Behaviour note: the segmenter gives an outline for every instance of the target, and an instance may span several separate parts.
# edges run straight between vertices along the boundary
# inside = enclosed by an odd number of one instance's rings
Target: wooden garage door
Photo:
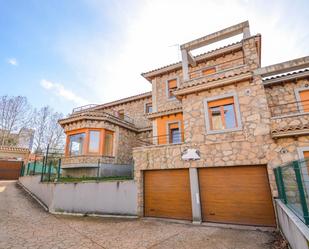
[[[0,180],[17,180],[20,175],[21,168],[22,162],[20,161],[14,161],[0,160]]]
[[[265,166],[241,166],[237,167],[229,167],[215,168],[199,169],[199,179],[202,210],[203,221],[211,222],[228,223],[252,225],[275,226],[275,217],[266,168]]]
[[[162,170],[144,171],[144,210],[145,216],[152,217],[172,218],[177,219],[192,220],[191,196],[190,192],[189,171],[186,169],[176,169],[174,170]]]

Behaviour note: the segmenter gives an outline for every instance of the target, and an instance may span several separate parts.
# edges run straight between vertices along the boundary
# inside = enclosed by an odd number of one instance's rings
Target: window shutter
[[[234,98],[232,97],[228,98],[212,101],[210,102],[208,102],[208,106],[209,108],[214,107],[225,105],[232,104],[234,103]]]
[[[173,88],[177,88],[177,80],[175,79],[171,80],[170,81],[169,79],[168,84],[169,89]]]

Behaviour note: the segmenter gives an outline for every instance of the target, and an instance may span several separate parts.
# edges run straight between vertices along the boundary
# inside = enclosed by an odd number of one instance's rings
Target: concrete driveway
[[[4,181],[0,182],[0,249],[35,248],[94,248],[117,248],[121,249],[132,248],[138,248],[142,249],[151,248],[155,249],[162,248],[170,249],[175,248],[180,249],[184,248],[193,249],[198,248],[221,249],[249,249],[272,248],[274,238],[274,234],[269,232],[239,230],[209,227],[189,224],[180,224],[162,221],[139,219],[122,219],[66,216],[53,215],[46,212],[27,194],[14,182]]]

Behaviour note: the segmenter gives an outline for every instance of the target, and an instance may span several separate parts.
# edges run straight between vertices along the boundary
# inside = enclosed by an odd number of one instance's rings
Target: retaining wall
[[[309,249],[309,228],[290,210],[282,201],[277,199],[275,202],[277,214],[278,222],[279,229],[280,229],[284,236],[288,241],[292,249]]]
[[[124,215],[133,216],[137,216],[137,188],[134,180],[124,181],[87,182],[71,183],[40,183],[40,176],[25,176],[19,178],[19,182],[42,202],[47,206],[50,212],[63,212],[89,214]]]

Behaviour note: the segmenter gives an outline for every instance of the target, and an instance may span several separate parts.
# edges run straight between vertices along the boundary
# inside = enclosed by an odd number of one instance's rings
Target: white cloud
[[[62,84],[53,82],[45,79],[43,79],[40,81],[40,85],[45,89],[49,91],[50,91],[56,95],[61,97],[65,99],[66,100],[73,102],[76,104],[81,105],[85,105],[89,103],[87,100],[77,95],[70,90],[66,89]]]
[[[18,66],[18,62],[16,58],[9,58],[8,60],[7,58],[7,63],[14,66]]]
[[[276,1],[218,0],[214,1],[196,0],[185,1],[181,0],[153,0],[143,1],[129,1],[130,4],[117,4],[117,2],[110,2],[108,8],[99,1],[90,1],[93,7],[99,15],[111,19],[106,23],[115,25],[115,27],[98,26],[95,34],[84,33],[81,31],[64,34],[56,44],[56,49],[69,66],[73,68],[79,81],[78,86],[87,90],[88,95],[92,102],[105,102],[149,90],[151,85],[141,77],[140,73],[180,60],[180,54],[175,44],[180,44],[249,19],[252,34],[262,33],[262,64],[266,65],[307,55],[309,51],[307,45],[309,41],[308,32],[304,35],[307,27],[303,19],[297,18],[299,14],[297,9],[291,9],[289,2],[274,0]],[[294,19],[287,19],[286,16],[294,16]]]

